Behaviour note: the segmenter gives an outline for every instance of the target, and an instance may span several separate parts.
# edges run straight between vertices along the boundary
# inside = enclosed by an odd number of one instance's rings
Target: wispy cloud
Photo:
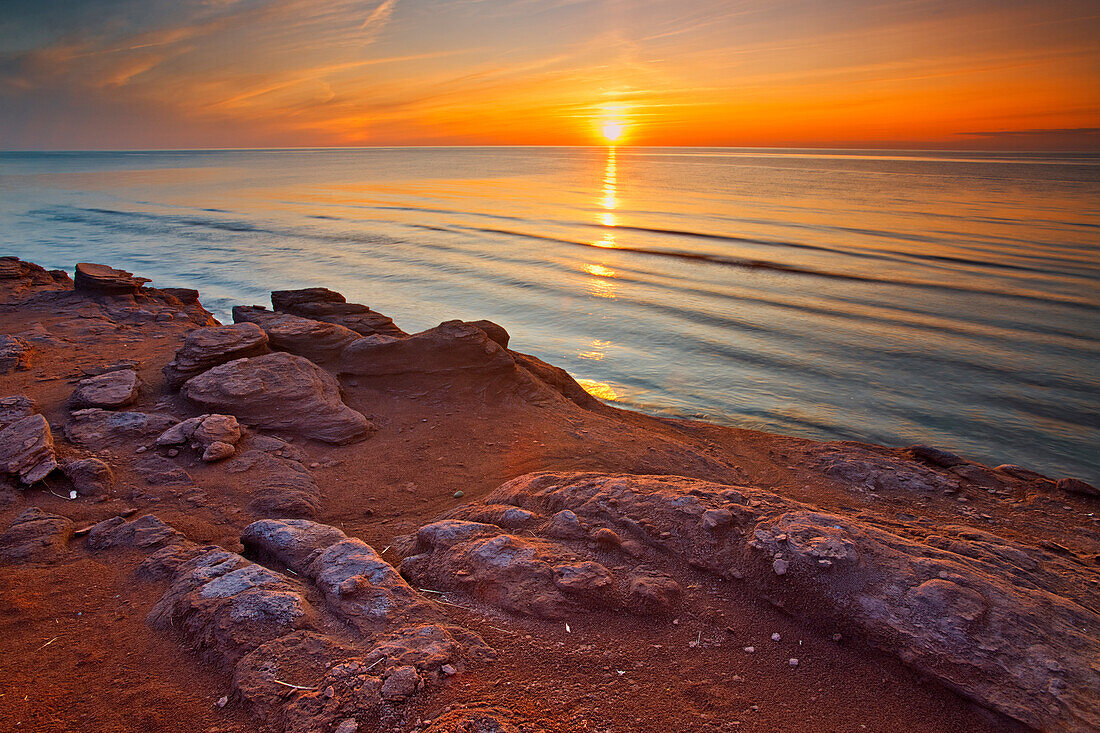
[[[741,0],[448,0],[77,0],[63,4],[8,0],[0,31],[0,104],[0,146],[37,146],[67,136],[67,145],[105,146],[242,143],[287,145],[422,142],[588,143],[603,104],[622,104],[634,142],[654,144],[756,144],[885,139],[997,141],[1082,136],[1100,123],[1099,50],[1100,22],[1091,0],[912,0],[901,4],[879,0]]]

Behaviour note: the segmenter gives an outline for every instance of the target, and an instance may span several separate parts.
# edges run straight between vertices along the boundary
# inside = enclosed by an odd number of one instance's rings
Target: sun
[[[616,122],[607,122],[602,125],[601,130],[602,135],[609,143],[613,143],[619,140],[622,136],[624,132],[624,125]]]

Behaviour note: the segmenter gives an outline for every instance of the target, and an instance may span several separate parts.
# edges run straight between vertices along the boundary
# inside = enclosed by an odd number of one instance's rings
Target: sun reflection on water
[[[612,385],[607,383],[589,379],[577,379],[578,383],[591,395],[603,400],[614,401],[619,399],[620,394]]]
[[[607,349],[612,346],[612,342],[598,339],[594,339],[590,342],[588,350],[579,351],[578,356],[581,358],[597,361],[601,360],[605,357]]]
[[[609,249],[617,248],[615,228],[618,222],[614,211],[618,205],[618,186],[617,153],[616,148],[612,146],[607,148],[607,152],[601,192],[597,204],[605,210],[597,214],[597,222],[606,228],[601,239],[590,242],[593,246]],[[594,297],[607,298],[616,298],[615,290],[618,284],[610,280],[617,277],[615,271],[600,262],[583,265],[584,271],[596,278],[587,282],[587,292]]]

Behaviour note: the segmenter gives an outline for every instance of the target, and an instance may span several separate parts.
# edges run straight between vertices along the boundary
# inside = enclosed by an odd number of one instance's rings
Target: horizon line
[[[1046,148],[1030,149],[963,147],[848,147],[783,145],[767,146],[705,145],[603,145],[463,144],[440,145],[408,144],[404,145],[326,145],[304,146],[206,147],[114,148],[0,148],[0,154],[21,153],[153,153],[176,152],[263,152],[323,150],[419,149],[497,148],[598,149],[686,149],[709,150],[800,150],[858,152],[928,152],[990,154],[1067,154],[1100,155],[1100,148]]]

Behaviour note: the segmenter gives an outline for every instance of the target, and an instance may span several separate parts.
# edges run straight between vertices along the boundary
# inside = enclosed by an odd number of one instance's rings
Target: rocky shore
[[[144,278],[102,265],[78,264],[73,276],[0,257],[0,717],[9,730],[90,731],[126,730],[491,733],[574,731],[1090,731],[1100,729],[1100,490],[1073,477],[1048,477],[1016,465],[985,466],[931,446],[892,448],[848,442],[822,443],[620,410],[593,398],[562,370],[529,355],[496,323],[453,321],[410,335],[388,317],[324,288],[272,292],[270,305],[240,305],[225,326],[203,308],[196,290],[155,288]]]

